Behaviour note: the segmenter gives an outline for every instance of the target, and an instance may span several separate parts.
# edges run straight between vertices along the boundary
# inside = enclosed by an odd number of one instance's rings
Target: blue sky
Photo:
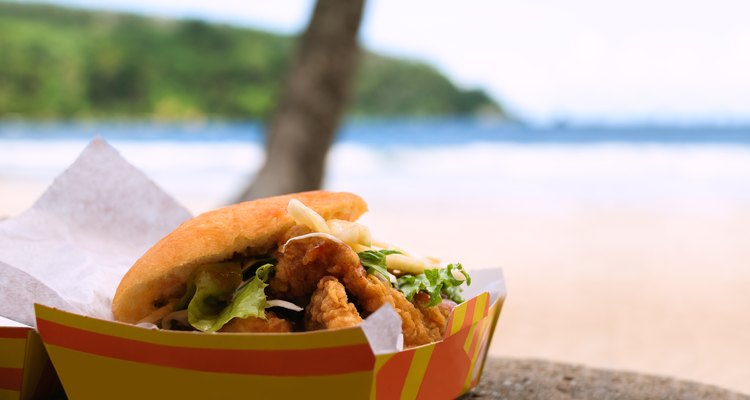
[[[562,120],[584,123],[654,122],[703,123],[750,123],[750,4],[748,0],[426,0],[369,0],[360,38],[366,47],[382,53],[428,61],[462,86],[483,88],[514,112],[527,119],[541,123]],[[312,0],[257,1],[223,0],[52,0],[61,4],[131,11],[170,17],[196,17],[289,33],[303,29],[313,5]]]

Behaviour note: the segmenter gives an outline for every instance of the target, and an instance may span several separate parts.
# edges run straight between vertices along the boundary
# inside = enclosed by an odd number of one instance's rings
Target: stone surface
[[[590,399],[643,400],[647,399],[672,400],[750,400],[750,396],[732,392],[718,387],[665,377],[618,371],[588,368],[582,366],[537,360],[490,358],[486,363],[480,384],[471,392],[461,397],[462,400],[484,399],[489,400],[511,399],[516,400],[555,400]]]

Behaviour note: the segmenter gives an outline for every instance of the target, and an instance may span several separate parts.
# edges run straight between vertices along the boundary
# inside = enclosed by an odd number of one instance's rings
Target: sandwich
[[[434,258],[420,257],[396,246],[373,239],[368,228],[356,221],[367,209],[366,202],[354,194],[314,191],[273,197],[240,203],[205,213],[185,222],[153,246],[133,265],[120,282],[113,300],[112,309],[115,320],[136,324],[152,324],[162,329],[210,332],[256,332],[277,333],[354,327],[386,303],[392,306],[401,318],[405,346],[412,347],[436,341],[443,337],[450,312],[461,301],[462,286],[470,284],[470,277],[460,263],[444,265]]]

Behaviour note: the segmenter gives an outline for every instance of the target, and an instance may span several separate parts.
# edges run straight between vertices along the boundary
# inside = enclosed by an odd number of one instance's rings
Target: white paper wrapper
[[[11,328],[29,328],[29,326],[22,324],[4,317],[0,316],[0,328],[10,327]]]
[[[103,319],[111,319],[111,301],[119,281],[132,264],[157,241],[191,216],[188,211],[160,189],[140,171],[123,159],[117,151],[101,139],[94,139],[71,166],[57,178],[31,209],[14,218],[0,221],[0,316],[29,325],[34,325],[33,303],[39,303],[77,313]]]
[[[365,319],[360,325],[365,334],[372,349],[375,355],[385,354],[397,352],[403,350],[404,346],[404,340],[401,327],[401,319],[396,311],[391,305],[386,303],[380,308]]]

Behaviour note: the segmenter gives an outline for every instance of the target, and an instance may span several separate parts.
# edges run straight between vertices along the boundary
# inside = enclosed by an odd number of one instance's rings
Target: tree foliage
[[[0,2],[0,117],[15,116],[51,118],[86,117],[126,117],[189,118],[212,117],[239,118],[267,118],[276,102],[294,46],[294,38],[248,29],[193,20],[168,20],[118,13],[85,11],[51,6]],[[463,115],[482,112],[501,113],[500,107],[482,91],[460,89],[439,72],[425,64],[392,59],[367,52],[363,58],[355,86],[355,93],[349,112],[355,115]]]

